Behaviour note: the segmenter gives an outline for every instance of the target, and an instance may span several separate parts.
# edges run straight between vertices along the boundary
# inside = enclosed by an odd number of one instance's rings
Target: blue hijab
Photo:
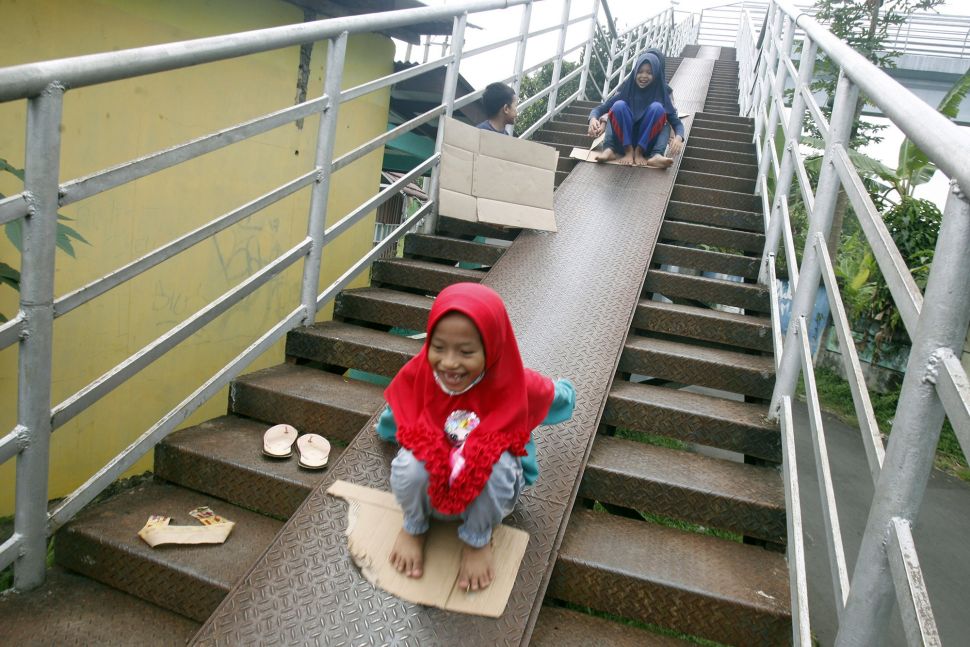
[[[676,114],[669,93],[669,89],[666,83],[663,57],[658,50],[651,49],[640,55],[632,72],[617,90],[617,98],[626,101],[633,115],[634,122],[640,119],[654,101],[661,103],[668,114]],[[638,86],[635,79],[637,72],[644,63],[650,64],[653,72],[653,81],[643,89]]]

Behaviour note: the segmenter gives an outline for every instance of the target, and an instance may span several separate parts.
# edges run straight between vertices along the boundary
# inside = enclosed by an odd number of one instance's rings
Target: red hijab
[[[552,380],[523,366],[509,317],[500,296],[488,287],[471,283],[458,283],[443,290],[436,299],[429,314],[426,339],[422,350],[402,368],[385,391],[385,397],[391,408],[398,428],[397,441],[424,463],[429,475],[429,497],[434,508],[445,514],[459,514],[480,494],[491,474],[492,468],[504,451],[523,457],[532,430],[546,417],[554,395]],[[446,394],[436,382],[427,355],[429,342],[436,325],[444,315],[457,311],[472,320],[482,339],[486,357],[484,378],[466,392],[453,396]],[[444,428],[447,417],[455,410],[474,411],[481,421],[465,442],[463,453],[466,463],[461,472],[449,487],[449,455],[452,447],[445,434]]]

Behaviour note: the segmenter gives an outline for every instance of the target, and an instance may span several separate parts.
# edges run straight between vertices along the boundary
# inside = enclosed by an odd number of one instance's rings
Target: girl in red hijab
[[[391,465],[391,487],[404,513],[404,524],[389,558],[398,570],[416,579],[423,574],[423,545],[431,517],[463,521],[457,532],[464,545],[458,586],[472,591],[488,587],[495,575],[490,543],[492,528],[511,512],[524,486],[534,482],[538,474],[531,432],[537,425],[559,423],[571,417],[576,393],[568,380],[554,381],[523,366],[508,314],[498,294],[483,285],[463,283],[445,288],[436,299],[430,312],[424,348],[400,370],[384,393],[389,406],[380,417],[376,432],[386,440],[395,440],[402,446]]]

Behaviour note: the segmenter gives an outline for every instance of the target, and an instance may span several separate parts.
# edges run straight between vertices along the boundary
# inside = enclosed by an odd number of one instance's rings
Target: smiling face
[[[635,81],[638,87],[642,89],[648,86],[653,81],[654,77],[652,67],[649,63],[643,63],[638,69],[635,77]]]
[[[462,391],[467,388],[481,375],[485,368],[485,350],[479,333],[473,322],[465,315],[454,312],[444,316],[437,322],[428,344],[427,359],[432,369],[446,388],[451,391]]]

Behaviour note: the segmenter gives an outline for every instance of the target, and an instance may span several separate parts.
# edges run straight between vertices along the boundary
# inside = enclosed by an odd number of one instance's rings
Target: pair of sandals
[[[272,458],[287,458],[293,455],[292,447],[295,443],[299,454],[299,465],[307,469],[322,469],[327,465],[331,448],[330,443],[321,435],[310,433],[301,435],[293,426],[285,424],[278,424],[268,429],[265,433],[263,439],[263,454]]]

